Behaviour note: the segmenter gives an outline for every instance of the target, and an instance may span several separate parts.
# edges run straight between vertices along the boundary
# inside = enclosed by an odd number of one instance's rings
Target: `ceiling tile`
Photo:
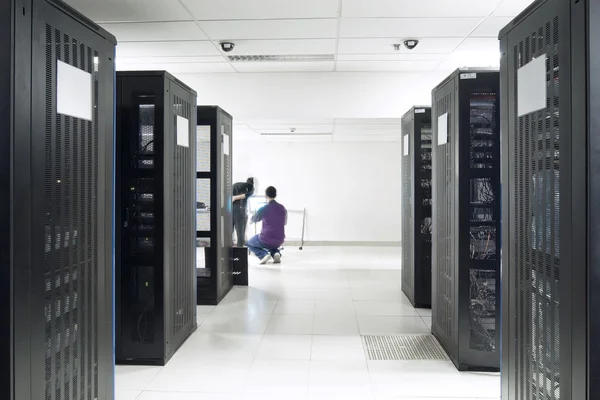
[[[298,39],[296,40],[244,40],[236,41],[235,49],[226,55],[290,55],[305,54],[335,54],[336,39]]]
[[[339,0],[304,0],[300,1],[264,0],[183,0],[183,2],[189,9],[197,20],[221,20],[276,19],[319,18],[334,18],[338,16]]]
[[[203,21],[199,23],[202,28],[211,39],[218,40],[257,39],[284,39],[319,38],[337,38],[337,19],[300,19],[298,20],[272,20],[222,21]]]
[[[153,21],[191,21],[193,18],[177,0],[66,0],[67,3],[93,21],[98,23],[105,22],[130,22]]]
[[[224,57],[220,56],[200,56],[178,57],[159,57],[153,56],[151,57],[119,57],[116,59],[117,65],[140,64],[160,64],[183,63],[202,63],[223,62],[225,61]]]
[[[507,17],[490,17],[483,21],[475,30],[470,36],[472,37],[487,38],[498,38],[499,33],[501,29],[505,27],[513,18]]]
[[[382,54],[340,54],[336,57],[338,61],[437,61],[441,61],[446,58],[446,54],[432,54],[412,53],[406,52],[408,53]]]
[[[436,69],[440,63],[440,61],[338,61],[337,66],[337,71],[343,72],[352,71],[428,71],[432,71]]]
[[[334,62],[238,62],[233,64],[235,68],[238,72],[332,72],[334,68]]]
[[[359,54],[416,54],[420,53],[429,54],[450,53],[462,42],[462,38],[433,38],[421,40],[418,46],[413,50],[409,50],[403,47],[399,52],[395,51],[393,47],[393,43],[398,43],[398,39],[388,38],[383,38],[379,39],[340,39],[338,54],[350,54],[354,53]]]
[[[439,67],[440,70],[452,70],[463,67],[491,67],[498,68],[500,61],[500,53],[498,40],[493,38],[468,38],[451,54],[447,58]]]
[[[189,41],[187,42],[130,42],[120,43],[117,47],[117,58],[122,57],[148,57],[173,56],[177,57],[184,56],[215,56],[221,54],[210,41]]]
[[[499,68],[499,57],[497,61],[490,57],[480,57],[476,58],[462,58],[450,58],[441,63],[436,70],[441,71],[451,72],[457,70],[455,69],[464,68],[474,69],[481,68]]]
[[[234,72],[236,71],[226,62],[220,62],[218,63],[171,63],[157,64],[159,63],[151,64],[133,64],[117,65],[117,70],[123,71],[140,70],[164,70],[174,74],[186,74],[209,73]]]
[[[458,1],[440,0],[420,0],[416,1],[400,0],[343,0],[342,16],[347,17],[370,17],[379,18],[398,17],[402,18],[423,17],[440,17],[444,18],[455,17],[487,17],[497,7],[501,0],[462,0]]]
[[[341,26],[340,37],[353,38],[388,38],[392,37],[405,38],[446,37],[466,37],[482,20],[482,18],[344,18],[341,22]]]
[[[496,17],[511,17],[513,18],[517,16],[529,6],[535,0],[504,0],[491,16]]]
[[[116,36],[118,42],[164,41],[206,40],[206,36],[195,22],[157,22],[155,23],[121,23],[101,24],[102,27],[111,33]]]
[[[487,53],[492,52],[499,53],[499,42],[496,36],[491,38],[467,38],[456,48],[456,52],[483,53]]]
[[[234,68],[228,63],[199,63],[194,65],[194,67],[190,67],[186,69],[180,67],[176,64],[172,65],[174,69],[172,73],[183,80],[187,77],[193,77],[198,74],[209,73],[232,73],[236,72]]]

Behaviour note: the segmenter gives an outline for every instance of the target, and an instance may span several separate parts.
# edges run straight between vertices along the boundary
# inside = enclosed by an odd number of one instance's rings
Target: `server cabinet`
[[[433,90],[432,120],[433,124],[433,173],[432,331],[446,349],[458,369],[499,369],[500,355],[500,140],[499,72],[486,70],[457,70]]]
[[[3,55],[0,62],[0,310],[3,323],[0,332],[2,371],[0,398],[14,400],[53,400],[67,398],[109,400],[114,398],[112,291],[113,268],[112,258],[113,139],[114,135],[113,108],[115,38],[61,1],[18,0],[0,2],[0,45]]]
[[[503,225],[507,227],[503,232],[503,352],[502,397],[509,400],[524,399],[563,400],[597,399],[600,389],[598,377],[600,359],[596,339],[600,331],[600,319],[598,315],[600,279],[600,214],[597,210],[600,198],[599,80],[600,74],[600,32],[599,27],[600,3],[588,0],[548,0],[535,2],[501,32],[501,79],[502,107],[508,111],[502,116],[503,148]]]
[[[195,193],[194,165],[196,113],[196,92],[164,71],[117,72],[117,224],[116,301],[117,305],[116,326],[116,358],[118,363],[164,365],[197,327],[196,315],[195,266],[195,231],[194,227]]]
[[[232,241],[233,229],[232,206],[232,116],[220,108],[213,106],[198,106],[197,111],[197,159],[196,163],[197,193],[197,219],[196,226],[198,263],[197,268],[197,299],[199,305],[217,305],[233,286],[233,246]]]
[[[403,199],[403,218],[402,222],[403,234],[402,290],[408,298],[414,307],[427,308],[431,307],[431,262],[432,196],[431,189],[432,147],[431,107],[414,107],[402,117],[402,143]]]

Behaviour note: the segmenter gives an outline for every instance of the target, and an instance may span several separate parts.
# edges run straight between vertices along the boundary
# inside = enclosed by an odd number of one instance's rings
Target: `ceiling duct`
[[[233,55],[228,57],[229,61],[234,62],[313,62],[334,61],[334,55]]]

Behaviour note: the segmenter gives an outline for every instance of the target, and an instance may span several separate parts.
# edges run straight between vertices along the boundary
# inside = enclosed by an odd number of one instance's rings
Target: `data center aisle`
[[[336,399],[367,400],[408,399],[433,400],[500,399],[500,374],[459,373],[448,360],[370,360],[363,342],[365,337],[428,335],[431,319],[431,310],[415,310],[400,291],[400,270],[401,248],[311,248],[302,250],[286,249],[282,265],[252,266],[250,274],[251,288],[234,288],[218,307],[199,307],[198,330],[183,346],[166,367],[117,367],[117,400],[207,400]]]

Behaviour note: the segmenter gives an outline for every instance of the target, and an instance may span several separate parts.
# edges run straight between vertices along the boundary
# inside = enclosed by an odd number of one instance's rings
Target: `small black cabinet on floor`
[[[233,249],[233,284],[241,286],[248,286],[249,281],[248,278],[248,249],[244,247],[237,247]]]

